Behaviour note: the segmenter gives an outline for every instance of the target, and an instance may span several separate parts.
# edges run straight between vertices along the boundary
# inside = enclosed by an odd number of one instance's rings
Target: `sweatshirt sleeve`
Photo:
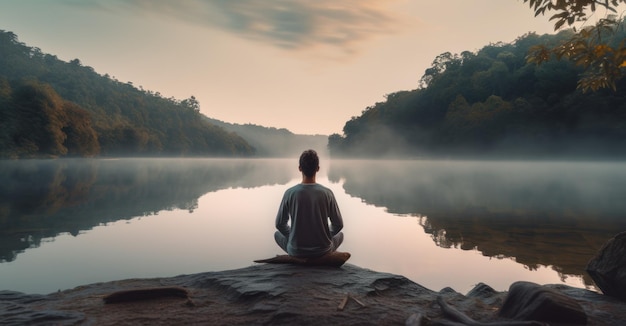
[[[290,228],[288,224],[289,218],[288,195],[285,193],[279,207],[275,222],[276,229],[285,236],[289,236]]]
[[[333,236],[339,233],[343,228],[343,221],[338,205],[334,196],[331,191],[329,207],[329,217],[331,224],[330,231]]]

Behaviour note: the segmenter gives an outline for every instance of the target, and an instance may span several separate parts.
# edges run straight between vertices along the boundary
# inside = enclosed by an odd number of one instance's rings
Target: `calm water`
[[[47,293],[90,283],[138,277],[156,277],[240,268],[252,265],[254,259],[267,258],[281,253],[273,239],[275,213],[284,190],[299,181],[296,159],[120,159],[116,160],[94,160],[0,161],[0,288],[31,293]],[[523,280],[541,283],[560,283],[594,289],[593,283],[584,272],[585,265],[606,240],[626,228],[626,163],[406,161],[385,161],[327,160],[323,158],[318,181],[334,191],[345,221],[343,250],[352,253],[351,263],[365,268],[404,275],[416,282],[437,291],[447,286],[464,293],[481,281],[499,290],[506,290],[513,281]]]

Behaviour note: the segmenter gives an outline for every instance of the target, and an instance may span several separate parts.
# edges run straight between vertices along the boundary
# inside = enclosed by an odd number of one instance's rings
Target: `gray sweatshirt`
[[[338,233],[343,227],[343,221],[333,193],[331,190],[319,184],[305,184],[301,183],[286,190],[280,205],[275,222],[277,230],[288,238],[287,251],[289,255],[301,257],[310,257],[323,255],[332,249],[332,237]]]

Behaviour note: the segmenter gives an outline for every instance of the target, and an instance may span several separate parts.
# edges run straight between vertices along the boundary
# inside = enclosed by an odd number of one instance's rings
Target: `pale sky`
[[[145,0],[0,0],[0,29],[14,32],[21,42],[67,61],[77,58],[100,74],[108,74],[123,82],[181,100],[193,95],[198,99],[203,113],[210,117],[233,123],[251,123],[270,127],[285,128],[300,134],[341,134],[345,122],[395,91],[417,89],[419,80],[436,56],[444,52],[459,53],[466,50],[475,51],[490,43],[509,42],[528,32],[553,33],[553,24],[544,16],[537,17],[521,0],[385,0]]]

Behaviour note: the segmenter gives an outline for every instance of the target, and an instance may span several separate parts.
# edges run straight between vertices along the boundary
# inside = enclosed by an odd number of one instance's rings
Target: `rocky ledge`
[[[210,325],[255,325],[259,324],[286,325],[325,325],[526,325],[557,324],[623,325],[626,320],[626,303],[595,292],[561,285],[539,285],[523,282],[515,283],[507,292],[497,292],[482,283],[465,295],[448,288],[435,292],[398,275],[378,272],[347,264],[339,268],[290,265],[258,264],[246,268],[164,278],[126,280],[93,284],[46,295],[37,295],[8,291],[0,291],[0,325],[136,325],[140,324],[161,325],[205,324]]]

